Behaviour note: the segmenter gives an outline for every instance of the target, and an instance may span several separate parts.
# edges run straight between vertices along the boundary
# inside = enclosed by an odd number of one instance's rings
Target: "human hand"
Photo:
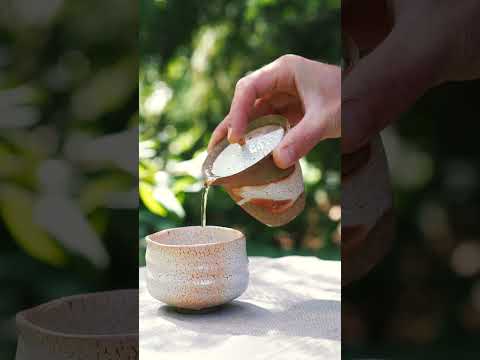
[[[476,23],[480,15],[480,2],[476,0],[466,0],[453,4],[449,0],[391,1],[385,6],[385,0],[369,0],[361,2],[350,0],[342,2],[342,22],[344,29],[361,48],[374,49],[371,53],[359,61],[342,84],[342,153],[352,153],[369,142],[371,138],[405,111],[427,90],[444,82],[468,80],[480,77],[480,28]]]
[[[261,116],[269,114],[279,114],[287,118],[293,127],[273,152],[273,157],[277,166],[281,168],[288,168],[305,155],[321,140],[329,138],[335,138],[341,135],[340,121],[341,85],[341,72],[339,67],[318,62],[294,55],[284,55],[273,62],[238,80],[229,113],[213,132],[208,148],[209,150],[226,136],[231,143],[241,143],[249,121]]]

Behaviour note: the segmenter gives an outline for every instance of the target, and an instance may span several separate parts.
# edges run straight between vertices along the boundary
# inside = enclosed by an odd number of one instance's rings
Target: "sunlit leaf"
[[[167,216],[168,212],[155,198],[153,194],[154,187],[147,183],[143,181],[139,183],[139,191],[140,197],[145,206],[153,213],[163,217]]]
[[[182,206],[173,193],[170,189],[157,187],[154,192],[155,199],[162,203],[166,208],[174,213],[178,216],[182,218],[185,216],[185,212]]]
[[[193,146],[199,139],[204,132],[204,127],[199,124],[194,124],[191,129],[183,133],[176,137],[174,141],[170,143],[169,150],[173,155],[178,155],[186,151],[190,150]]]
[[[189,65],[189,63],[188,58],[182,56],[180,57],[174,58],[168,65],[167,72],[167,76],[172,80],[176,80],[180,78],[181,78]]]
[[[144,141],[140,141],[139,144],[139,158],[141,159],[154,157],[156,153],[155,149],[156,145],[154,141],[152,140],[146,140]]]
[[[173,193],[175,194],[183,192],[187,192],[191,187],[192,189],[192,185],[196,184],[198,181],[191,177],[182,177],[174,182],[172,189]]]
[[[157,166],[149,159],[140,159],[139,164],[138,173],[139,171],[139,177],[141,181],[145,181],[150,184],[154,183],[155,179],[155,174],[158,170]]]
[[[314,184],[318,183],[321,179],[322,178],[322,174],[321,170],[311,163],[306,160],[305,158],[300,159],[300,163],[305,183],[310,184]]]
[[[159,81],[154,85],[151,93],[145,98],[140,98],[140,111],[142,115],[147,117],[152,116],[156,116],[160,115],[168,102],[172,96],[172,91],[165,82]]]
[[[33,220],[33,210],[34,200],[32,194],[22,188],[12,185],[3,185],[0,189],[0,210],[5,223],[13,238],[29,255],[39,260],[55,266],[63,265],[66,261],[66,256],[62,248]]]
[[[196,153],[192,159],[187,160],[179,162],[175,161],[169,161],[166,167],[168,172],[175,175],[187,175],[193,177],[197,179],[202,179],[202,166],[207,156],[207,151],[201,151]]]

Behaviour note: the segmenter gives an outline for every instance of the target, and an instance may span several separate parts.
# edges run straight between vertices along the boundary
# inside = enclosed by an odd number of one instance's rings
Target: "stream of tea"
[[[211,186],[207,183],[205,183],[203,188],[201,206],[201,223],[204,228],[206,225],[206,210],[207,206],[208,194],[210,187]]]

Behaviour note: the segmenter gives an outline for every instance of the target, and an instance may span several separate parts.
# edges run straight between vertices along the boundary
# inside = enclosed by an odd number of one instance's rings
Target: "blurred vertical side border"
[[[480,78],[469,81],[448,82],[430,89],[380,133],[388,162],[388,173],[393,191],[394,239],[391,249],[378,257],[370,269],[342,289],[342,359],[475,359],[480,358],[480,236],[480,154],[478,146],[478,133]],[[363,65],[391,31],[405,31],[405,28],[390,30],[389,17],[392,13],[382,0],[363,1],[342,1],[342,28],[357,45]],[[429,38],[433,49],[441,42],[432,26],[428,33],[418,34],[425,40],[421,47],[426,51]],[[392,79],[398,77],[396,63],[385,69],[378,66],[372,78],[380,73]],[[427,1],[409,2],[397,1],[414,13],[414,6],[437,6]],[[399,46],[392,51],[391,58],[399,62],[410,55]],[[367,241],[356,247],[363,260],[372,254],[372,248],[366,248]],[[374,180],[368,182],[365,193],[372,197]],[[410,22],[410,28],[431,20],[417,19]],[[449,53],[442,49],[434,56],[439,61]],[[455,28],[453,18],[447,18],[443,26]],[[461,31],[451,31],[453,35],[461,42]],[[421,78],[421,71],[408,69],[410,73]],[[364,94],[371,94],[375,87],[370,84]],[[342,248],[343,270],[348,265]],[[349,243],[343,228],[343,244]],[[387,237],[380,236],[378,243],[383,244]],[[392,81],[392,93],[399,85]],[[415,55],[427,59],[428,53]],[[471,42],[472,50],[478,45]],[[408,39],[413,44],[418,40]]]
[[[79,1],[49,0],[3,0],[0,6],[0,306],[0,359],[14,358],[16,349],[15,314],[22,310],[66,296],[118,289],[138,289],[138,2],[129,0]],[[113,315],[138,317],[137,310]],[[137,323],[137,329],[130,327],[128,333],[138,333],[138,321],[132,317],[130,324]]]

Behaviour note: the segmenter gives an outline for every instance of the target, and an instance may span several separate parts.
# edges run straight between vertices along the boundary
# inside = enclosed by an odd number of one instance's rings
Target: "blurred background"
[[[138,166],[138,4],[129,0],[83,1],[41,0],[2,0],[0,14],[0,303],[0,359],[13,359],[15,352],[15,331],[14,316],[20,310],[66,295],[118,288],[138,288],[138,216],[137,176]]]
[[[368,276],[342,290],[342,350],[345,359],[368,357],[410,359],[479,359],[480,313],[480,153],[477,147],[478,136],[475,127],[480,114],[477,104],[480,91],[480,80],[444,85],[427,93],[412,109],[382,133],[389,163],[394,191],[396,226],[396,237],[392,251]]]
[[[145,235],[167,228],[200,224],[200,202],[202,185],[201,166],[206,156],[206,147],[212,131],[228,112],[236,82],[247,73],[271,62],[282,55],[291,53],[333,64],[340,64],[341,51],[340,22],[340,0],[311,0],[298,2],[279,0],[237,0],[189,1],[141,0],[140,29],[140,196],[139,263],[144,266]],[[318,145],[302,162],[307,198],[306,210],[291,223],[281,228],[269,228],[253,219],[234,203],[223,189],[214,187],[210,190],[207,211],[207,224],[238,228],[247,234],[247,252],[251,256],[311,255],[326,259],[340,259],[340,157],[338,141],[325,141]]]

